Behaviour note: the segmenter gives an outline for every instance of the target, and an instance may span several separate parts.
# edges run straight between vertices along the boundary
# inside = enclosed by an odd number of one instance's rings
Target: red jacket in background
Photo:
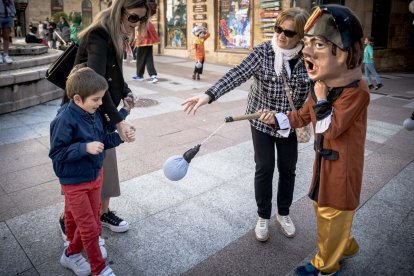
[[[147,28],[147,34],[141,34],[141,38],[138,31],[137,33],[136,31],[135,38],[135,47],[146,46],[151,46],[155,44],[158,44],[160,41],[157,31],[154,26],[150,21],[148,21]]]

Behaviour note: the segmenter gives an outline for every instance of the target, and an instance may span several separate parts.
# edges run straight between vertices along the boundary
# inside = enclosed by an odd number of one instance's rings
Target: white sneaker
[[[157,77],[158,76],[155,75],[151,76],[149,81],[153,83],[159,82],[158,81]]]
[[[8,64],[11,64],[13,61],[8,54],[4,54],[3,57],[3,61]]]
[[[278,213],[276,216],[276,221],[280,224],[281,228],[281,230],[286,237],[293,237],[295,234],[295,227],[289,215],[285,216],[280,216]]]
[[[81,276],[87,276],[91,273],[91,269],[90,265],[86,260],[81,254],[81,253],[70,255],[72,256],[66,256],[66,246],[60,259],[60,261],[61,265],[67,268],[72,270],[76,275]]]
[[[109,266],[107,266],[96,276],[116,276],[112,270]]]
[[[100,249],[103,259],[107,259],[108,253],[107,255],[107,251],[105,247],[105,240],[99,236],[99,243]],[[64,247],[66,248],[68,247],[70,242],[69,241],[65,241],[64,243]]]
[[[269,236],[268,226],[269,224],[269,219],[266,219],[259,217],[256,225],[255,230],[256,239],[259,241],[264,242],[268,240]]]

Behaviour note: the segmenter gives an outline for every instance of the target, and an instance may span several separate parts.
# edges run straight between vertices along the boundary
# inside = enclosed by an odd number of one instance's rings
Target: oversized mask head
[[[342,73],[355,69],[360,66],[362,59],[362,42],[363,32],[362,27],[358,18],[349,8],[339,5],[324,5],[316,7],[305,26],[305,33],[304,42],[305,46],[303,51],[305,58],[308,73],[311,79],[325,79],[336,78]]]

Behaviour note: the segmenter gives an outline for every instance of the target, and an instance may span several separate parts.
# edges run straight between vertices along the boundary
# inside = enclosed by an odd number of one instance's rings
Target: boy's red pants
[[[97,275],[104,269],[106,265],[101,253],[99,243],[99,237],[101,230],[100,214],[101,198],[101,190],[103,179],[103,171],[102,168],[96,180],[77,184],[61,185],[65,198],[65,227],[67,238],[70,242],[69,246],[66,251],[67,256],[79,253],[85,248],[91,267],[92,274]]]

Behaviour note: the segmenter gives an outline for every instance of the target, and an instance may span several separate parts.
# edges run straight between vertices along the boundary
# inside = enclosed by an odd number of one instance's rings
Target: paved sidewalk
[[[131,223],[131,228],[127,233],[119,234],[104,230],[109,264],[117,275],[293,275],[293,268],[308,261],[316,251],[316,226],[311,202],[306,195],[312,171],[313,153],[312,143],[300,145],[295,191],[291,214],[297,228],[297,235],[292,239],[285,238],[272,220],[270,227],[270,240],[266,243],[257,243],[253,230],[257,219],[253,186],[254,166],[252,145],[248,121],[227,124],[203,146],[191,163],[187,176],[179,182],[168,181],[163,175],[162,168],[163,162],[172,155],[180,154],[202,141],[221,125],[225,116],[244,114],[250,81],[223,97],[216,103],[200,109],[195,116],[188,116],[181,111],[180,103],[187,97],[202,93],[231,67],[207,63],[201,81],[191,80],[193,62],[185,59],[156,55],[155,60],[160,82],[156,83],[128,81],[133,91],[142,98],[142,107],[133,110],[128,119],[138,128],[137,142],[122,145],[117,149],[122,195],[111,201],[111,208]],[[343,263],[342,275],[414,275],[414,245],[411,237],[414,232],[414,132],[409,132],[402,128],[402,121],[414,111],[414,73],[383,73],[384,87],[371,95],[362,200],[356,215],[353,231],[361,246],[361,253],[356,257]],[[63,247],[57,221],[63,205],[59,186],[48,157],[49,141],[49,123],[54,117],[59,104],[57,100],[28,109],[0,116],[0,275],[73,275],[59,265],[59,260]],[[125,63],[125,75],[128,79],[135,74],[134,63]],[[278,192],[274,186],[273,195]]]

